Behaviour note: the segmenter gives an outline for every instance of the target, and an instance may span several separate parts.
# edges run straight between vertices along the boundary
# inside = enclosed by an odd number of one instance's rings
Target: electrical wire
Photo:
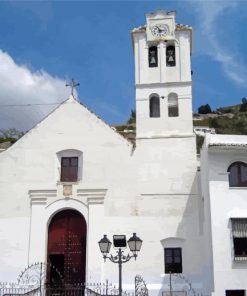
[[[58,102],[56,103],[38,103],[22,104],[0,104],[0,107],[20,107],[35,106],[51,105],[59,105],[63,103],[64,102]]]

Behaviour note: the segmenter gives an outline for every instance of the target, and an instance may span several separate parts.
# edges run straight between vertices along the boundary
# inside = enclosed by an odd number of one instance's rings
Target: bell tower
[[[175,197],[173,207],[177,207],[176,202],[181,201],[181,197],[186,199],[195,189],[195,177],[197,169],[195,135],[193,134],[191,80],[191,48],[192,28],[186,25],[176,24],[175,12],[158,11],[146,14],[146,24],[132,30],[132,37],[135,66],[136,112],[136,146],[135,155],[139,164],[138,171],[140,192],[145,192],[145,196],[162,196],[164,200],[169,197],[169,204]]]
[[[134,52],[135,70],[136,102],[136,114],[137,120],[136,133],[137,145],[139,139],[169,138],[174,137],[193,137],[192,117],[191,72],[191,61],[190,63],[191,50],[192,28],[185,25],[176,24],[176,12],[157,11],[155,12],[146,14],[146,25],[136,28],[132,30],[132,39]]]

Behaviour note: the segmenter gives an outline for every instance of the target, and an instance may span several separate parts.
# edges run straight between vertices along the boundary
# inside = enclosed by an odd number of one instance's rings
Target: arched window
[[[175,66],[176,65],[176,61],[175,46],[173,45],[168,45],[166,49],[166,66],[171,67]]]
[[[157,46],[151,46],[153,47],[149,47],[149,57],[148,55],[149,61],[149,67],[157,67],[158,65],[158,53]]]
[[[168,96],[168,117],[178,117],[179,115],[178,101],[178,97],[176,93],[170,93]]]
[[[152,96],[151,94],[149,101],[149,105],[150,117],[160,117],[160,100],[158,95],[157,94],[153,94]]]
[[[228,171],[229,175],[229,186],[232,187],[247,187],[247,164],[243,162],[233,162],[229,167],[227,171]]]

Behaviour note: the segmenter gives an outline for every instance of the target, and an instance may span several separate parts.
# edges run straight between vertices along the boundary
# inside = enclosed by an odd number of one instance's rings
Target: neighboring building
[[[194,132],[195,134],[200,136],[204,136],[209,133],[210,134],[215,134],[215,129],[213,128],[211,128],[207,126],[194,126]]]
[[[0,143],[0,152],[2,152],[9,148],[12,144],[11,142],[2,142],[4,143]]]
[[[133,288],[134,275],[142,274],[152,295],[166,295],[165,291],[169,291],[169,273],[183,274],[185,281],[180,280],[175,289],[182,291],[187,282],[199,293],[210,295],[215,289],[215,295],[225,295],[225,290],[238,289],[232,281],[223,281],[225,270],[219,266],[223,259],[229,265],[225,248],[221,255],[218,247],[227,230],[220,231],[218,221],[225,214],[226,204],[217,204],[216,198],[210,190],[211,183],[218,185],[208,175],[209,168],[214,165],[210,147],[207,151],[208,139],[203,149],[202,170],[198,170],[197,164],[195,135],[193,131],[192,118],[191,65],[190,61],[192,38],[192,29],[188,26],[175,24],[175,12],[159,11],[146,15],[146,25],[133,30],[131,35],[134,52],[136,97],[136,138],[135,145],[128,141],[72,97],[67,100],[11,147],[0,154],[0,228],[1,238],[0,277],[1,281],[14,280],[23,268],[35,262],[46,262],[57,268],[63,276],[63,282],[68,283],[109,281],[118,284],[117,266],[109,262],[104,263],[97,243],[105,233],[111,239],[113,234],[125,234],[129,237],[135,232],[143,241],[143,246],[137,260],[124,265],[124,288]],[[247,278],[247,272],[244,268],[239,271],[228,269],[228,276],[238,276]],[[57,280],[56,275],[48,265],[46,280],[51,283]],[[216,155],[223,162],[226,152],[223,147]],[[247,290],[247,283],[241,279],[239,288]],[[213,174],[220,178],[228,176],[218,173],[215,166]],[[241,208],[245,207],[243,197],[236,197],[241,199]],[[229,166],[235,160],[229,156]],[[225,185],[225,191],[232,192]],[[244,157],[238,160],[245,161]]]
[[[214,292],[212,295],[242,296],[246,295],[247,285],[247,204],[246,196],[247,182],[247,137],[234,135],[207,135],[204,142],[201,155],[201,165],[202,193],[204,204],[204,225],[205,241],[207,253],[205,255],[211,259],[212,266],[211,267],[214,279]]]

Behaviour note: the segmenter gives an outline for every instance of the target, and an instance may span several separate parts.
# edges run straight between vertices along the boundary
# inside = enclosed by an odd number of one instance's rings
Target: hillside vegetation
[[[194,126],[208,126],[215,129],[217,134],[230,134],[243,135],[247,135],[247,102],[246,98],[242,98],[242,104],[238,104],[233,106],[220,107],[215,111],[203,115],[203,120],[194,120]],[[201,108],[199,106],[198,110]]]
[[[230,106],[221,107],[212,112],[211,108],[209,104],[203,105],[198,108],[197,120],[193,120],[193,126],[207,126],[216,130],[216,134],[226,134],[247,135],[247,99],[243,98],[241,104]],[[131,110],[130,116],[126,123],[118,125],[114,125],[113,128],[125,137],[134,143],[135,141],[136,119],[136,114],[135,110]],[[15,129],[7,129],[9,130],[0,129],[0,144],[6,142],[14,143],[22,136],[26,133],[25,132],[21,132]],[[197,135],[197,148],[198,154],[203,143],[204,137]]]

